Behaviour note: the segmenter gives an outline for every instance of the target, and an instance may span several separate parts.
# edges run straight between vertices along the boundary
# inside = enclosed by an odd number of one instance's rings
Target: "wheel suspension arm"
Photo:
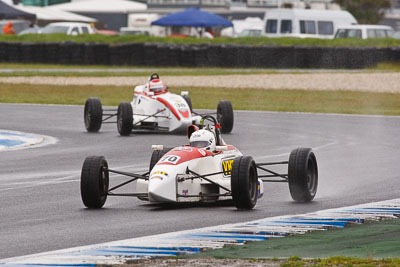
[[[205,175],[201,175],[195,172],[188,169],[187,168],[187,173],[188,173],[196,175],[196,177],[192,177],[187,179],[201,178],[221,188],[231,193],[231,190],[211,180],[207,178],[206,177],[206,176],[210,176],[220,174],[224,173],[223,172],[219,172]]]
[[[162,109],[151,115],[149,115],[145,118],[133,124],[133,126],[134,126],[142,122],[151,117],[156,117],[156,115],[160,113],[165,111],[167,109],[165,108],[163,109]]]
[[[133,177],[133,179],[131,179],[116,186],[108,190],[110,192],[108,192],[110,195],[111,191],[112,191],[121,187],[125,185],[135,181],[138,179],[148,180],[149,171],[141,175],[139,174],[130,173],[118,171],[110,169],[105,169],[109,172],[119,174],[130,177]]]
[[[288,161],[282,161],[284,162],[280,162],[262,163],[256,164],[257,168],[262,170],[266,172],[272,174],[270,175],[259,175],[258,178],[268,178],[279,177],[284,178],[281,180],[268,180],[262,179],[263,182],[287,182],[288,180],[288,174],[280,174],[269,169],[262,167],[263,166],[280,165],[284,164],[288,164]]]

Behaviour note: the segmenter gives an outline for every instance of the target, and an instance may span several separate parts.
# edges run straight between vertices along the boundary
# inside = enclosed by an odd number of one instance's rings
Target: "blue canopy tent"
[[[233,25],[230,21],[218,15],[204,11],[200,10],[197,8],[187,8],[185,10],[165,16],[153,22],[152,21],[152,25],[167,26],[176,26],[199,27],[204,28],[221,26],[224,27],[232,27]]]

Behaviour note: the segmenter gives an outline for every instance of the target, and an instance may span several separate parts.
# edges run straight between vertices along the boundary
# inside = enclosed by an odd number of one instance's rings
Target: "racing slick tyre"
[[[242,156],[234,159],[232,166],[231,175],[231,186],[232,196],[233,202],[236,207],[241,210],[249,210],[253,208],[256,204],[257,200],[258,186],[258,181],[257,168],[255,162],[252,157],[248,156]]]
[[[88,98],[85,103],[84,112],[84,117],[85,127],[88,132],[97,132],[100,130],[102,123],[102,117],[103,113],[102,106],[100,99],[96,98]]]
[[[184,95],[182,96],[188,105],[191,113],[193,112],[191,98],[190,100],[190,96],[186,95]]]
[[[297,148],[292,151],[289,158],[288,171],[288,180],[290,193],[293,199],[298,202],[308,202],[314,199],[317,190],[318,182],[318,170],[316,158],[314,154],[310,148]]]
[[[231,132],[233,128],[234,118],[233,108],[231,102],[227,100],[223,100],[221,101],[220,101],[217,107],[217,119],[218,121],[221,125],[221,132],[224,133],[229,133]]]
[[[149,168],[149,172],[151,172],[151,171],[158,161],[167,153],[171,150],[173,149],[171,148],[164,148],[161,150],[154,150],[151,156]]]
[[[97,209],[102,208],[106,201],[109,185],[109,174],[107,170],[108,166],[107,162],[103,156],[88,156],[85,160],[82,168],[80,190],[81,188],[81,197],[84,204],[87,208]]]
[[[121,136],[127,136],[131,134],[133,125],[133,113],[131,104],[126,102],[121,102],[118,107],[117,118],[117,125],[118,131]]]

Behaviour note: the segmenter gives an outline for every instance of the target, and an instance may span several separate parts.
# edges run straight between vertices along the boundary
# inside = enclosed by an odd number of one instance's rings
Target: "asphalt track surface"
[[[152,144],[163,144],[168,147],[187,143],[186,137],[181,135],[151,134],[134,134],[128,137],[120,137],[114,125],[103,125],[100,133],[86,133],[83,123],[83,106],[59,106],[0,104],[0,128],[58,137],[59,142],[53,145],[0,153],[0,259],[59,249],[215,225],[248,221],[272,216],[310,212],[325,209],[398,198],[400,194],[400,117],[332,115],[292,113],[254,112],[235,112],[235,125],[232,133],[224,136],[225,141],[235,145],[246,155],[251,155],[259,162],[286,160],[291,150],[301,146],[314,148],[319,166],[319,187],[315,201],[308,204],[299,204],[292,201],[286,183],[264,183],[265,194],[253,211],[238,211],[227,203],[215,205],[155,205],[132,198],[109,197],[103,210],[86,210],[81,202],[79,183],[81,168],[86,155],[105,155],[110,167],[124,171],[145,171],[148,167]],[[122,177],[111,177],[119,181]]]

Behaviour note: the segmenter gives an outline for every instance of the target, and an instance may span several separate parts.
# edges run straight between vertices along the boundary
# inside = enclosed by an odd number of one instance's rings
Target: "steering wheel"
[[[204,126],[204,120],[208,120],[214,123],[214,128],[216,136],[216,145],[220,145],[221,144],[220,135],[220,125],[215,117],[214,117],[210,115],[205,115],[204,117],[203,115],[200,124],[202,126]]]

